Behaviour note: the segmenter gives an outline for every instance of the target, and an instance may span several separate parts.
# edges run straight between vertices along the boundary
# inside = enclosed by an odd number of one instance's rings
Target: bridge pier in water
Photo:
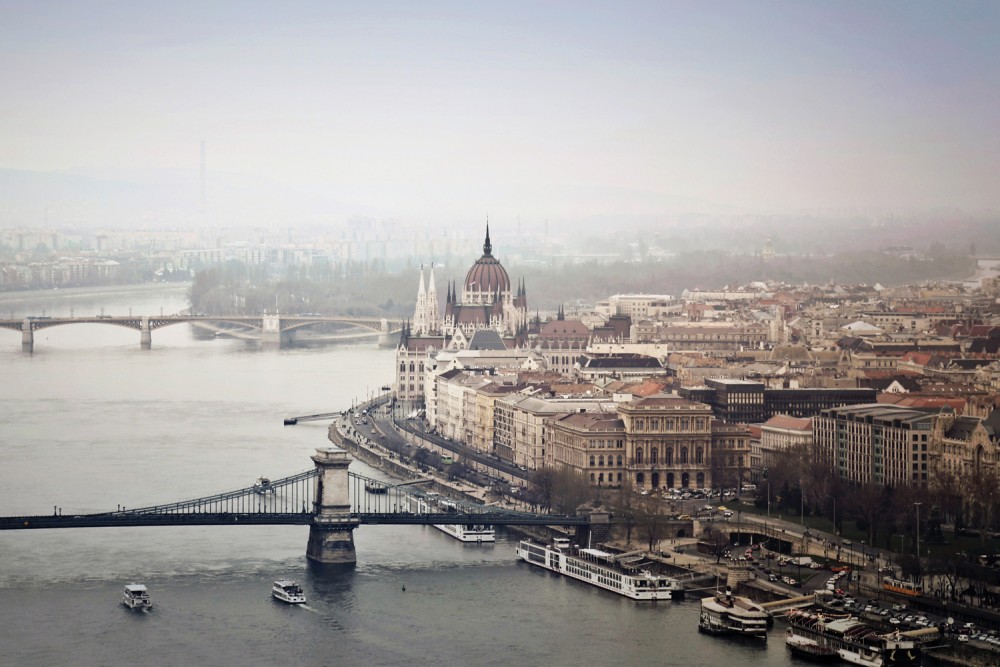
[[[356,563],[356,554],[352,531],[360,524],[351,517],[348,469],[351,459],[347,452],[337,448],[318,448],[312,457],[318,472],[315,483],[314,508],[314,518],[310,528],[307,550],[307,558],[318,563],[329,564]]]
[[[380,328],[378,338],[378,347],[391,347],[398,343],[398,340],[394,340],[394,336],[390,332],[390,328],[386,319],[382,317],[380,324]]]
[[[261,344],[267,346],[280,348],[282,341],[281,322],[279,314],[270,315],[266,314],[262,316]]]
[[[148,316],[142,316],[140,323],[140,346],[142,350],[151,350],[151,330]]]
[[[32,323],[30,319],[24,319],[21,326],[22,338],[22,352],[33,353],[33,334]]]

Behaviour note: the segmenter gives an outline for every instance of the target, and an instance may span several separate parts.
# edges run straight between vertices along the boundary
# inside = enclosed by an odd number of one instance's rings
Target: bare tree
[[[653,551],[655,546],[663,535],[666,527],[667,511],[665,503],[660,499],[652,495],[639,496],[636,506],[636,522],[640,531],[647,541],[649,551]]]
[[[534,471],[531,476],[530,482],[537,494],[538,504],[544,511],[548,512],[552,508],[555,490],[556,470],[549,466],[542,466]]]
[[[613,502],[613,509],[617,522],[625,528],[626,534],[626,544],[631,544],[632,533],[637,521],[637,495],[630,478],[626,478],[621,485]]]
[[[701,541],[708,549],[710,554],[716,556],[716,565],[720,562],[722,557],[729,548],[729,537],[725,531],[713,525],[709,525],[704,530]]]
[[[589,482],[582,473],[567,466],[563,466],[555,470],[553,485],[553,507],[558,513],[571,515],[576,513],[578,507],[586,503],[592,496],[592,491]]]
[[[855,488],[850,496],[847,509],[856,519],[860,528],[868,530],[868,543],[874,545],[877,533],[876,529],[882,520],[887,506],[885,487],[868,483]]]

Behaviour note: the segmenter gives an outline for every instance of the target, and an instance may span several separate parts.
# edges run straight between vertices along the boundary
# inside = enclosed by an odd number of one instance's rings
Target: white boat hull
[[[463,542],[470,543],[490,543],[496,541],[495,529],[489,528],[485,528],[461,525],[462,524],[433,524],[435,528]]]
[[[557,550],[521,541],[517,549],[517,557],[531,564],[638,601],[672,600],[671,591],[667,587],[641,588],[635,585],[636,580],[646,581],[646,577],[631,577]]]

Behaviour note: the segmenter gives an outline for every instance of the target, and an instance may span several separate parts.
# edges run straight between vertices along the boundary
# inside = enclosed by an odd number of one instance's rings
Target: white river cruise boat
[[[454,523],[448,524],[431,524],[437,529],[463,542],[470,543],[491,543],[496,541],[496,534],[493,526],[483,524],[469,525]],[[455,503],[446,499],[442,499],[435,502],[433,496],[427,499],[415,497],[409,497],[410,510],[419,513],[428,513],[443,510],[448,513],[457,513],[457,507]]]
[[[748,598],[740,596],[735,596],[728,588],[724,593],[718,592],[715,596],[703,598],[701,602],[701,611],[699,621],[699,631],[711,634],[719,634],[749,637],[766,641],[768,624],[770,617],[765,609]]]
[[[683,589],[679,581],[668,576],[652,573],[649,568],[655,565],[637,552],[614,554],[597,549],[571,547],[568,539],[558,539],[547,547],[529,540],[520,540],[516,552],[518,557],[529,563],[635,600],[647,601],[664,600],[683,597]]]
[[[152,603],[146,585],[133,583],[125,586],[122,602],[122,604],[132,609],[140,609],[151,608]]]
[[[842,661],[863,667],[917,667],[921,664],[922,654],[920,648],[912,638],[901,635],[898,631],[888,632],[881,631],[850,615],[838,616],[821,614],[794,609],[787,614],[786,644],[792,652],[801,656],[834,655]]]
[[[272,596],[278,600],[290,604],[302,604],[306,603],[306,597],[301,587],[295,581],[282,579],[274,582],[272,589]]]

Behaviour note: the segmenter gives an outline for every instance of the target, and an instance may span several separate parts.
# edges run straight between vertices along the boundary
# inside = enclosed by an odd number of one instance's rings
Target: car
[[[682,514],[677,517],[678,520],[686,521],[692,519],[692,516],[688,514]]]
[[[779,580],[777,575],[773,574],[769,574],[768,579],[771,582],[776,582]]]
[[[727,518],[731,517],[733,516],[733,512],[728,510],[723,512],[723,516]]]

